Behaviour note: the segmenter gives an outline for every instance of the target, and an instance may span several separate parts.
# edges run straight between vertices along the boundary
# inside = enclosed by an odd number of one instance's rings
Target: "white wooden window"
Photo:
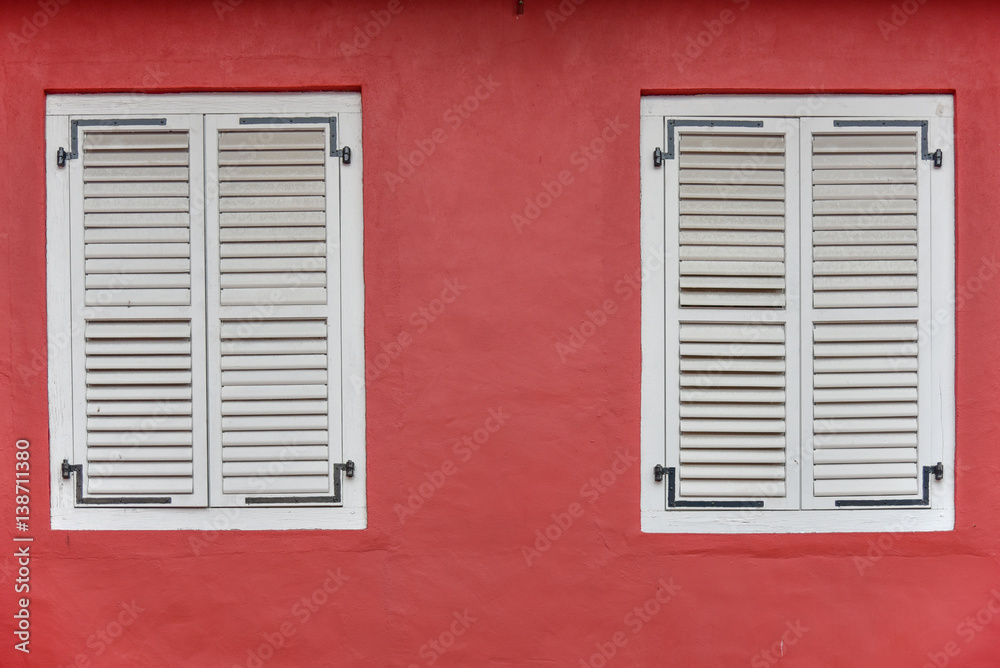
[[[364,387],[363,339],[362,182],[360,95],[352,93],[279,94],[52,95],[47,98],[47,262],[52,526],[58,529],[345,529],[366,527]]]
[[[954,523],[954,185],[953,103],[951,96],[702,96],[649,96],[642,100],[641,233],[644,280],[642,290],[642,530],[687,533],[906,531],[950,530]]]

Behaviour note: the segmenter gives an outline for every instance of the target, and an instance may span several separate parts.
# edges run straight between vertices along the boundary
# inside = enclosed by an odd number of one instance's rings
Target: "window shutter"
[[[930,268],[928,243],[930,202],[929,161],[922,160],[920,121],[856,121],[849,123],[819,119],[806,122],[811,145],[807,156],[811,166],[811,240],[802,247],[812,255],[811,271],[804,266],[804,281],[812,280],[812,300],[804,299],[804,320],[811,329],[811,345],[812,382],[807,384],[807,434],[804,506],[815,508],[925,504],[923,465],[931,465],[920,427],[920,392],[925,364],[921,330],[930,313],[926,292]]]
[[[200,205],[202,143],[200,117],[193,124],[187,115],[154,119],[74,119],[75,157],[69,161],[71,192],[71,259],[73,325],[83,336],[73,337],[74,413],[74,463],[81,466],[77,503],[92,504],[205,506],[207,482],[204,379],[196,370],[204,368],[204,297],[199,287],[203,279],[203,218]]]
[[[339,470],[335,463],[342,461],[341,436],[339,213],[339,160],[331,155],[331,119],[251,119],[225,115],[206,116],[209,182],[215,186],[208,208],[210,398],[213,441],[212,505],[331,503],[339,501]]]
[[[665,241],[669,256],[678,258],[667,265],[666,385],[668,505],[679,507],[782,507],[797,496],[797,479],[786,474],[789,462],[788,435],[797,431],[798,321],[788,317],[786,307],[796,276],[786,266],[786,246],[798,243],[795,225],[786,225],[789,211],[797,211],[798,191],[794,181],[797,146],[794,128],[780,127],[776,121],[709,121],[680,120],[667,122],[677,154],[664,161],[667,198]]]

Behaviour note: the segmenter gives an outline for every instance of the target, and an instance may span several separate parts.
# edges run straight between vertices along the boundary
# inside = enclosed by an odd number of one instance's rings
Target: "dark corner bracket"
[[[654,478],[656,482],[662,482],[665,476],[668,484],[668,508],[763,508],[764,504],[763,500],[749,501],[698,501],[676,500],[675,468],[656,465],[654,469]]]
[[[668,119],[667,124],[667,148],[665,152],[658,147],[653,151],[654,167],[661,167],[664,160],[669,160],[675,158],[675,127],[763,127],[763,121],[692,120],[684,119]]]
[[[930,474],[934,475],[936,481],[942,481],[944,473],[944,467],[942,462],[938,462],[935,466],[923,466],[923,491],[922,498],[916,499],[873,499],[864,500],[848,499],[839,499],[834,503],[838,507],[875,507],[898,506],[930,506],[929,489]]]
[[[338,463],[333,465],[334,471],[334,492],[332,496],[279,496],[257,497],[246,497],[244,502],[248,505],[300,504],[342,504],[342,489],[341,470],[348,479],[353,477],[355,473],[355,464],[351,459],[342,464]]]
[[[342,163],[348,166],[351,162],[351,148],[346,146],[338,149],[336,117],[242,117],[239,121],[241,125],[260,124],[307,124],[328,123],[330,128],[330,157],[341,157]]]
[[[79,155],[78,146],[78,126],[115,126],[166,125],[166,118],[151,118],[149,119],[87,119],[71,121],[71,149],[67,152],[62,146],[57,149],[57,167],[65,167],[67,160],[77,159]]]
[[[931,153],[928,148],[928,122],[911,120],[834,120],[834,127],[921,127],[921,157],[925,160],[932,160],[934,167],[941,167],[943,163],[943,153],[940,148]]]
[[[62,478],[69,480],[74,472],[76,474],[75,483],[75,499],[77,505],[101,505],[144,504],[171,504],[171,497],[83,497],[83,468],[81,464],[71,465],[67,459],[63,459],[61,468]]]

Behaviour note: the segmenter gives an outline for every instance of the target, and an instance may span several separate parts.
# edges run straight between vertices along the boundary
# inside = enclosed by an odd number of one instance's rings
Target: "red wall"
[[[14,542],[0,549],[0,666],[176,667],[447,666],[602,666],[601,645],[616,666],[994,666],[1000,659],[1000,540],[1000,382],[1000,281],[972,282],[983,263],[999,258],[1000,8],[993,2],[804,2],[771,0],[585,2],[553,26],[557,0],[526,0],[526,14],[515,16],[515,0],[402,2],[391,15],[384,0],[130,2],[107,0],[6,0],[0,8],[0,184],[3,223],[0,259],[0,509],[4,531],[12,533],[14,441],[31,440],[33,469],[30,656],[14,650]],[[369,528],[360,532],[69,532],[48,530],[45,273],[44,100],[46,91],[361,90],[364,113],[366,335],[370,369],[381,347],[407,332],[413,340],[368,386]],[[639,454],[639,297],[615,292],[615,284],[639,267],[639,105],[641,92],[723,91],[781,92],[954,92],[957,109],[957,286],[970,292],[957,309],[957,523],[953,533],[726,536],[647,535],[639,530],[639,464],[613,464],[617,452]],[[564,364],[555,346],[608,298],[618,309]],[[568,169],[574,181],[530,224],[518,231],[510,218]],[[583,514],[528,565],[522,549],[575,502]],[[444,142],[401,184],[386,178],[404,156],[435,135]],[[736,18],[694,58],[678,67],[678,54],[728,8]],[[484,426],[492,408],[510,417],[469,459],[455,444]],[[446,112],[475,93],[481,76],[501,84],[457,127]],[[375,10],[387,23],[362,51],[347,58],[342,48]],[[421,508],[399,520],[409,493],[444,468],[445,482]],[[418,311],[438,297],[449,279],[466,286],[457,300],[424,326]],[[580,159],[579,149],[599,136],[609,118],[626,126],[599,156]],[[588,482],[614,466],[625,471],[599,493]],[[47,4],[52,15],[34,36],[24,25]],[[328,572],[343,574],[336,594],[322,592]]]

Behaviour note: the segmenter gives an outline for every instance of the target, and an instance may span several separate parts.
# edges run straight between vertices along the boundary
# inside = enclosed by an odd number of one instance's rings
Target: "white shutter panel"
[[[69,160],[71,191],[71,257],[73,324],[83,336],[74,336],[74,456],[83,473],[78,501],[87,504],[203,506],[207,500],[207,478],[204,361],[203,216],[199,202],[202,185],[202,138],[200,117],[172,116],[155,119],[75,119],[78,157]]]
[[[234,116],[212,115],[206,117],[209,180],[217,194],[208,204],[209,290],[209,342],[213,484],[212,505],[280,504],[325,504],[334,502],[340,473],[334,465],[342,461],[340,376],[339,159],[330,155],[331,139],[329,118],[273,124]]]
[[[807,410],[813,411],[804,424],[807,464],[804,468],[804,507],[819,508],[923,504],[924,466],[932,466],[921,430],[924,353],[920,344],[929,331],[921,331],[929,316],[929,263],[930,161],[922,160],[919,122],[886,126],[877,122],[851,122],[849,127],[837,127],[831,119],[804,121],[811,144],[806,158],[811,165],[811,240],[803,239],[804,253],[812,253],[811,273],[804,267],[804,280],[812,280],[812,299],[804,298],[804,320],[811,329],[812,382],[807,384]]]
[[[797,434],[798,321],[785,310],[797,275],[786,268],[786,246],[797,244],[796,226],[787,224],[789,212],[797,211],[794,162],[798,150],[794,128],[769,120],[749,123],[678,121],[674,143],[677,155],[664,160],[667,200],[665,239],[669,257],[676,254],[677,260],[668,264],[666,276],[666,387],[668,504],[677,507],[784,507],[797,495],[797,478],[786,474],[789,463],[788,434]]]

